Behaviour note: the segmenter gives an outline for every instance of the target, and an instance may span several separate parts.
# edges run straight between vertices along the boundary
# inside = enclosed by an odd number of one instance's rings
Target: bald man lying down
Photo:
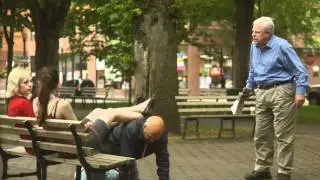
[[[135,106],[112,109],[95,109],[87,116],[84,124],[90,134],[91,144],[94,148],[98,149],[103,153],[136,158],[137,159],[143,158],[151,154],[155,153],[156,157],[156,163],[158,167],[157,172],[159,180],[169,180],[169,154],[167,148],[168,138],[167,131],[166,133],[163,119],[159,116],[154,116],[144,117],[142,112],[149,103],[148,100]],[[131,175],[131,180],[139,179],[137,170],[134,170]],[[94,174],[92,179],[105,179],[99,174]],[[121,178],[121,170],[120,172],[120,180]]]

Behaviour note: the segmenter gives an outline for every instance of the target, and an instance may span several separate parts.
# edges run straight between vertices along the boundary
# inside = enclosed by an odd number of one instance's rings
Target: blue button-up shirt
[[[251,44],[250,59],[250,69],[246,87],[251,89],[255,88],[259,85],[269,85],[277,83],[275,82],[287,81],[293,79],[296,83],[296,94],[305,94],[308,87],[308,74],[306,69],[302,63],[291,45],[285,40],[277,36],[273,35],[266,45],[261,48],[256,46],[256,42]]]

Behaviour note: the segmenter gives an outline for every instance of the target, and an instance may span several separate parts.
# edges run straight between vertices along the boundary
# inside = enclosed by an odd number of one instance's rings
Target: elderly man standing
[[[276,176],[276,180],[290,180],[293,167],[294,146],[296,122],[296,115],[297,109],[301,107],[305,100],[305,94],[308,87],[308,75],[306,70],[293,48],[286,40],[274,35],[274,25],[273,20],[269,17],[260,17],[253,22],[252,35],[253,40],[251,45],[250,60],[250,69],[248,78],[244,93],[249,95],[252,90],[256,88],[256,126],[254,140],[256,158],[255,163],[254,170],[245,176],[245,180],[258,180],[271,179],[270,167],[272,167],[274,151],[274,139],[277,145],[276,154],[276,159],[278,167]]]

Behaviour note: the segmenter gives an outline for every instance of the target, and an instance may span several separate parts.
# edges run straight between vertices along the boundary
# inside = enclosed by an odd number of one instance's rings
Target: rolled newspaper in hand
[[[244,103],[244,99],[245,99],[242,92],[240,92],[238,98],[234,101],[232,107],[231,105],[231,110],[233,115],[240,114],[241,114],[243,109]]]

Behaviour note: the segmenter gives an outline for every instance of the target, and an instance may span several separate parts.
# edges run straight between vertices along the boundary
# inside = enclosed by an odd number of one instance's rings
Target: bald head
[[[150,142],[157,140],[161,137],[163,133],[165,128],[164,121],[160,116],[150,116],[146,121],[144,124],[144,138],[148,141],[152,141]]]

